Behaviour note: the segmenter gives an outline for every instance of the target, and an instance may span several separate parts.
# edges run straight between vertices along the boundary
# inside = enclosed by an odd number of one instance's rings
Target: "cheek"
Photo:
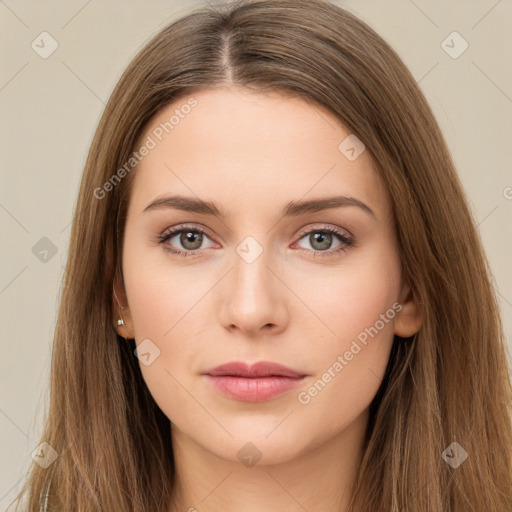
[[[146,338],[154,339],[156,343],[161,344],[171,335],[166,336],[173,326],[199,298],[198,283],[186,278],[191,276],[191,272],[184,272],[172,264],[165,254],[163,249],[157,246],[148,246],[149,242],[140,240],[144,235],[139,233],[134,229],[127,229],[123,257],[123,272],[126,290],[129,301],[130,311],[137,342]]]
[[[323,344],[340,350],[353,339],[379,321],[377,328],[385,334],[392,332],[392,324],[395,313],[392,309],[384,320],[384,325],[379,320],[392,306],[398,296],[400,275],[398,262],[395,254],[386,247],[382,247],[387,250],[385,259],[379,256],[385,253],[379,249],[352,255],[335,267],[327,268],[320,265],[291,269],[286,277],[287,282],[296,283],[295,290],[298,296],[314,315],[309,315],[317,325],[317,335],[311,338],[311,342],[321,339]],[[292,318],[293,323],[299,318]]]
[[[366,259],[361,258],[357,263],[337,270],[337,275],[308,282],[309,304],[314,304],[315,311],[330,329],[329,335],[322,338],[320,351],[318,344],[311,353],[312,366],[318,371],[298,392],[297,401],[311,417],[321,416],[334,431],[357,417],[371,402],[379,388],[387,366],[394,335],[393,328],[395,316],[400,307],[395,301],[398,296],[399,268],[396,258],[391,253],[385,262],[372,256]]]
[[[140,369],[145,382],[156,403],[170,419],[182,414],[186,417],[197,414],[197,405],[183,389],[183,385],[190,389],[189,374],[194,364],[193,357],[199,350],[198,343],[204,336],[200,322],[205,316],[201,308],[200,300],[205,291],[200,290],[191,273],[184,273],[174,269],[168,264],[153,260],[140,250],[134,248],[126,251],[124,274],[126,290],[128,295],[131,317],[133,323]],[[145,361],[145,353],[150,354]]]

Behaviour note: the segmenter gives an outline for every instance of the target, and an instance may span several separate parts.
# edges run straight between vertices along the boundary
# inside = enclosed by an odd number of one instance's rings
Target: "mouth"
[[[304,380],[307,374],[292,369],[276,363],[262,361],[250,366],[242,362],[232,362],[210,369],[202,375],[219,391],[230,398],[247,402],[261,402],[272,398],[296,387]]]

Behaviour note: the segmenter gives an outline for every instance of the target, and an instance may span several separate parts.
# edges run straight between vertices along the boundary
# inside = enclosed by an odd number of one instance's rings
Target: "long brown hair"
[[[128,160],[141,133],[151,117],[169,102],[192,96],[194,91],[232,84],[260,91],[278,91],[310,99],[329,109],[365,145],[391,196],[403,271],[422,310],[421,330],[405,343],[395,343],[385,378],[372,404],[362,462],[353,497],[352,510],[392,512],[510,512],[512,508],[512,458],[511,385],[502,326],[490,269],[464,192],[437,123],[419,87],[394,50],[375,31],[347,11],[324,0],[252,0],[199,9],[165,27],[137,55],[121,77],[102,115],[85,165],[76,206],[52,354],[50,402],[41,441],[49,443],[59,456],[46,470],[35,463],[20,496],[28,491],[28,510],[153,512],[170,510],[175,476],[169,421],[153,400],[144,382],[131,344],[119,337],[113,327],[112,287],[116,270],[122,274],[120,259],[126,212],[134,170],[110,187],[103,187]],[[441,455],[455,441],[469,456],[459,467],[452,467]],[[100,197],[97,190],[109,190]]]

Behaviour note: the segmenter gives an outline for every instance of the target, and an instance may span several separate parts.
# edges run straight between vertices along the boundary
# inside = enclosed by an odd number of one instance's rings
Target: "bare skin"
[[[125,322],[117,332],[140,343],[149,338],[150,353],[161,352],[148,366],[140,362],[141,371],[153,397],[170,421],[178,478],[175,492],[179,503],[171,511],[239,512],[346,511],[361,456],[369,406],[383,379],[394,335],[409,337],[421,328],[421,317],[407,282],[403,282],[388,193],[365,150],[352,162],[337,147],[350,134],[330,112],[309,102],[283,94],[265,94],[232,87],[194,93],[197,105],[138,163],[128,214],[122,260],[124,281],[115,280],[116,297],[126,309],[118,310]],[[256,362],[264,360],[280,363],[307,375],[297,387],[258,404],[231,398],[216,390],[202,373],[215,366],[232,361]],[[227,217],[168,208],[144,210],[154,199],[173,194],[214,202]],[[358,199],[373,211],[351,205],[283,217],[282,211],[289,203],[344,195]],[[141,142],[188,100],[184,97],[158,112],[141,136]],[[347,354],[367,328],[382,325],[378,332]],[[185,224],[187,229],[160,244],[157,237]],[[165,247],[196,253],[195,258],[171,253]],[[262,253],[250,262],[242,256],[262,249]],[[345,238],[323,232],[325,227],[337,229]],[[314,388],[320,379],[324,385]]]

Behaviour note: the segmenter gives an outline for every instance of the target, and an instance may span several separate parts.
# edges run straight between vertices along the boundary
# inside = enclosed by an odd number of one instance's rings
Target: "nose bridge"
[[[272,290],[271,292],[272,285],[271,280],[273,276],[268,267],[271,257],[268,245],[259,242],[252,236],[248,236],[236,247],[234,259],[234,274],[235,286],[234,293],[245,307],[249,307],[254,300],[264,301],[271,300]]]
[[[282,298],[276,282],[276,277],[271,270],[273,257],[270,251],[253,236],[247,236],[235,248],[232,262],[233,266],[226,291],[223,297],[223,323],[227,326],[236,326],[244,331],[254,331],[269,324],[276,325],[281,324],[283,319],[278,317],[283,310]]]

